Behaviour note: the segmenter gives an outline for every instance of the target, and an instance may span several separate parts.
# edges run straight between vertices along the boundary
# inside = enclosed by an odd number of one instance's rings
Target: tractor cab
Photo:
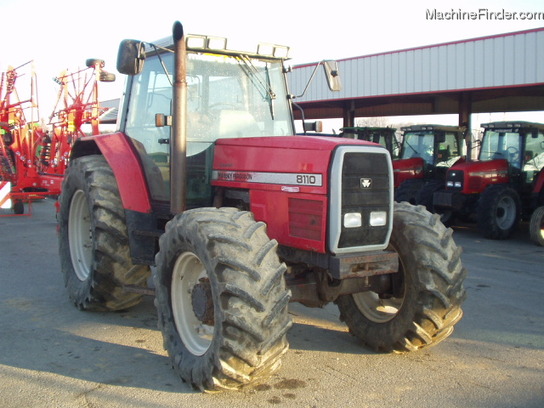
[[[432,196],[434,192],[443,189],[444,182],[447,169],[459,161],[464,161],[465,147],[464,140],[465,128],[453,126],[431,125],[416,125],[402,128],[403,138],[399,158],[393,161],[395,194],[396,201],[406,201],[411,203],[424,205],[428,210],[433,211],[432,202]]]
[[[395,135],[396,129],[391,127],[342,127],[340,136],[355,139],[370,141],[384,146],[390,153],[393,160],[399,158],[400,144]]]
[[[495,165],[499,168],[503,168],[507,163],[507,169],[512,182],[518,184],[520,190],[530,190],[537,174],[541,171],[544,166],[544,126],[532,123],[495,122],[493,123],[481,124],[485,131],[478,159],[481,162],[488,162],[498,160],[506,161],[506,163],[497,162]]]
[[[446,169],[459,160],[464,153],[464,147],[463,139],[465,129],[461,127],[434,125],[416,125],[402,128],[403,134],[402,146],[400,151],[399,160],[394,161],[395,179],[395,186],[397,187],[405,181],[412,178],[429,179],[444,176]]]
[[[289,48],[276,46],[266,51],[260,47],[258,53],[252,54],[235,52],[226,48],[226,39],[214,37],[187,35],[186,92],[186,148],[188,174],[186,203],[188,208],[212,204],[211,167],[214,145],[218,139],[293,135],[294,131],[291,111],[288,99],[283,63]],[[169,201],[171,193],[171,147],[172,131],[171,120],[172,90],[175,55],[170,46],[156,50],[154,45],[149,45],[142,51],[148,55],[139,75],[129,77],[130,104],[123,118],[121,128],[137,143],[153,201]]]

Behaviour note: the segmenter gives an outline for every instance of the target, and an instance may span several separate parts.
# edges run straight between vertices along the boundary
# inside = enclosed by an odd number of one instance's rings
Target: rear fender
[[[106,159],[113,171],[117,182],[123,206],[127,210],[143,213],[151,213],[152,210],[149,191],[144,172],[139,155],[134,145],[127,136],[120,132],[116,133],[80,138],[73,147],[71,159],[91,154],[102,154]]]

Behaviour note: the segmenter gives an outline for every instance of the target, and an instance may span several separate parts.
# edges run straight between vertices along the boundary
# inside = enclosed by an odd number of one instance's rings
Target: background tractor
[[[344,127],[340,129],[340,137],[344,137],[369,141],[382,145],[389,151],[392,158],[394,160],[398,158],[400,151],[400,144],[395,135],[397,129],[390,127]]]
[[[224,38],[184,35],[181,23],[175,22],[171,39],[152,44],[126,39],[120,45],[117,67],[120,72],[129,75],[116,133],[81,138],[76,141],[59,200],[59,250],[65,283],[72,302],[80,309],[104,311],[125,309],[139,302],[143,294],[154,293],[159,325],[173,367],[182,379],[199,390],[235,389],[262,381],[275,371],[288,347],[286,334],[292,324],[287,309],[291,300],[316,308],[335,301],[352,334],[373,349],[383,351],[413,351],[439,342],[449,336],[462,315],[464,268],[450,229],[422,207],[394,203],[391,159],[385,148],[363,141],[334,137],[295,135],[292,107],[285,74],[286,47],[262,45],[254,52],[230,51]],[[338,72],[324,64],[331,88],[336,88]],[[153,284],[147,288],[150,273]]]
[[[396,192],[394,197],[398,201],[406,201],[411,203],[424,205],[429,211],[433,211],[432,202],[433,193],[444,188],[445,177],[447,169],[460,160],[464,161],[465,145],[464,140],[465,128],[453,126],[433,125],[415,125],[401,128],[403,135],[399,159],[393,162]]]
[[[516,121],[514,122],[498,122],[483,124],[484,132],[478,159],[472,162],[461,162],[451,167],[447,172],[445,191],[434,193],[434,206],[442,210],[451,211],[465,218],[476,218],[480,230],[485,237],[493,239],[506,239],[512,234],[522,217],[529,218],[534,211],[532,233],[534,241],[542,240],[542,210],[535,211],[540,206],[544,205],[544,130],[544,124]]]

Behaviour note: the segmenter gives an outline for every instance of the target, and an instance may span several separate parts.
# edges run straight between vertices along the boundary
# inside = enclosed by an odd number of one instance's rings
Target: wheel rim
[[[385,323],[390,321],[395,318],[400,311],[404,302],[405,296],[405,292],[403,288],[402,292],[404,296],[398,297],[391,297],[386,299],[380,298],[378,292],[368,291],[357,293],[352,295],[355,303],[361,313],[369,320],[376,323]],[[402,265],[402,261],[399,257],[399,270],[397,273],[402,274],[404,279],[404,266]]]
[[[70,249],[70,253],[75,274],[80,281],[84,281],[88,279],[91,273],[92,255],[92,247],[93,237],[90,218],[90,213],[85,194],[83,191],[79,190],[74,193],[71,201],[69,213],[68,228],[68,237]]]
[[[214,329],[212,325],[206,324],[199,320],[193,309],[192,300],[192,293],[193,289],[201,280],[206,279],[208,275],[204,266],[198,257],[194,253],[186,252],[179,256],[175,263],[172,275],[171,294],[172,307],[175,325],[183,343],[192,354],[199,356],[204,354],[210,346],[213,338]]]
[[[516,216],[516,205],[514,201],[511,197],[504,197],[498,202],[496,214],[497,225],[502,229],[506,229],[510,228],[513,224],[515,220]]]

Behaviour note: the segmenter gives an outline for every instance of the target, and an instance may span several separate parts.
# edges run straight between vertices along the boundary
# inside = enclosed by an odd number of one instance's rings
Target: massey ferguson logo
[[[366,178],[362,178],[361,177],[360,182],[361,189],[370,189],[372,186],[372,179]]]

